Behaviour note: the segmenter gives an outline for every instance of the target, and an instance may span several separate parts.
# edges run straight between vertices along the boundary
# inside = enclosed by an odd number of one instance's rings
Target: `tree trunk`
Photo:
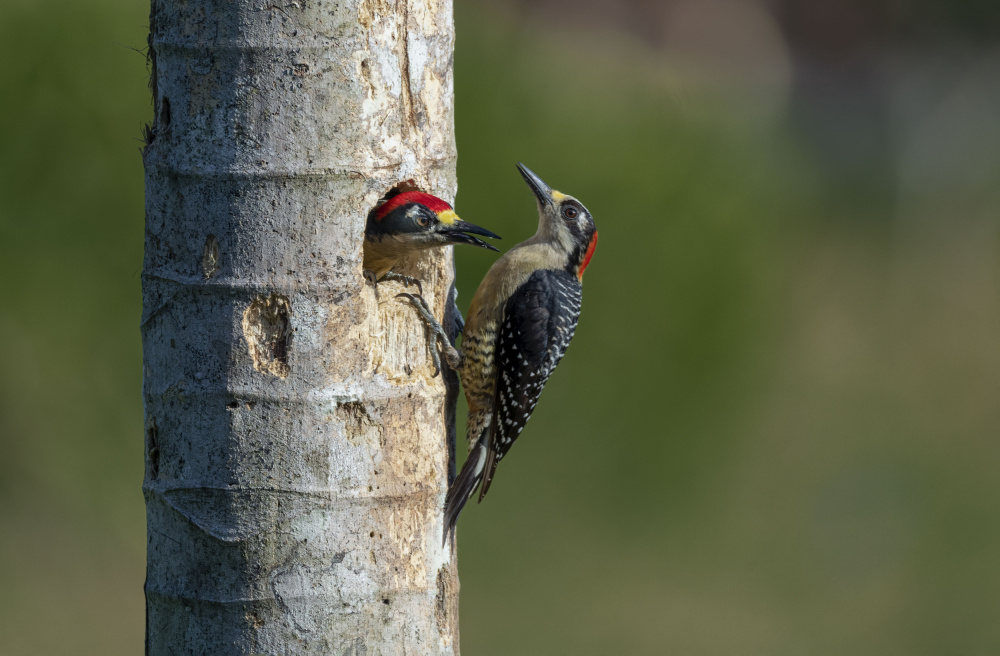
[[[147,654],[171,654],[458,654],[457,579],[453,555],[440,545],[448,468],[442,377],[433,378],[423,327],[412,308],[396,300],[397,283],[381,284],[377,295],[362,277],[362,236],[367,212],[390,187],[412,177],[421,188],[451,200],[456,189],[451,60],[454,39],[451,0],[153,0],[150,49],[155,113],[145,149],[146,225],[142,321],[147,454],[144,487],[148,521]],[[439,317],[454,273],[450,248],[405,263],[400,272],[417,276]]]

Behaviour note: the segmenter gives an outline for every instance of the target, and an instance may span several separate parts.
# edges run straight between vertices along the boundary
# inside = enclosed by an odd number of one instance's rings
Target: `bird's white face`
[[[596,246],[596,226],[591,214],[583,204],[575,198],[550,188],[540,178],[525,167],[519,165],[522,174],[535,195],[539,211],[539,233],[543,239],[556,243],[565,252],[570,268],[575,267],[580,278]]]
[[[557,235],[562,243],[570,244],[587,243],[591,233],[596,231],[593,219],[587,208],[575,198],[554,190],[551,192],[552,202],[550,206],[541,209],[545,221],[549,223],[553,233]]]

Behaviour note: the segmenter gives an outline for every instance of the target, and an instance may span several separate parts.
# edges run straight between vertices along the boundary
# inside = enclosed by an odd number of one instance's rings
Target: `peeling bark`
[[[434,377],[422,326],[413,310],[396,300],[397,283],[380,283],[378,296],[362,277],[362,237],[367,212],[390,187],[411,177],[421,188],[452,201],[456,189],[451,60],[454,39],[451,0],[285,0],[153,0],[150,37],[154,122],[146,132],[146,228],[142,321],[146,426],[147,582],[147,654],[164,654],[458,654],[457,576],[451,552],[441,546],[442,510],[449,468],[442,377]],[[399,272],[418,277],[437,315],[442,317],[453,271],[450,249],[422,254],[403,263]]]

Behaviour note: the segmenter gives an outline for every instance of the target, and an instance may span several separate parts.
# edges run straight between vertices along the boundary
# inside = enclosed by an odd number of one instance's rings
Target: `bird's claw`
[[[372,285],[375,298],[376,301],[379,301],[378,284],[378,280],[374,271],[366,269],[363,269],[363,275],[364,279]]]
[[[428,332],[427,346],[430,353],[434,369],[432,377],[438,376],[441,371],[441,359],[437,348],[439,339],[443,341],[444,348],[450,346],[443,330],[433,315],[423,296],[407,293],[396,294],[396,298],[403,298],[409,301],[415,308],[423,321]]]
[[[362,271],[365,280],[373,285],[376,300],[379,300],[378,287],[379,282],[394,281],[400,282],[406,286],[416,286],[418,290],[418,294],[422,296],[422,285],[419,279],[390,271],[383,275],[381,279],[378,279],[373,271],[366,269]]]
[[[393,280],[401,283],[406,286],[416,286],[418,290],[418,296],[423,294],[421,281],[414,277],[408,276],[390,271],[382,277],[383,282]]]

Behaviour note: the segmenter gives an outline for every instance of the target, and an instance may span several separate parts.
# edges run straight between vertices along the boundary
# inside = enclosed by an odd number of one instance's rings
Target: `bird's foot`
[[[397,294],[397,298],[405,298],[416,310],[428,329],[428,346],[435,369],[432,377],[439,375],[441,368],[437,346],[440,345],[449,367],[457,372],[462,360],[461,354],[451,343],[447,334],[431,312],[423,296],[407,293]]]
[[[408,286],[416,286],[418,290],[418,294],[422,296],[422,285],[419,279],[390,271],[385,274],[380,281],[396,281]]]
[[[363,275],[364,279],[373,286],[373,289],[376,301],[380,300],[379,299],[378,290],[378,281],[376,277],[375,272],[367,269],[363,269]]]

